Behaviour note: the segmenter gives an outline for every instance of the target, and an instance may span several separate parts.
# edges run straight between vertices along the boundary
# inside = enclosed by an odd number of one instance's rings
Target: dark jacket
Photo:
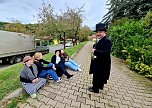
[[[60,77],[64,74],[68,76],[69,75],[66,69],[64,64],[64,60],[62,58],[61,61],[60,60],[58,64],[56,64],[56,55],[53,55],[51,59],[51,63],[53,63],[54,64],[56,68],[56,72],[59,77]]]
[[[94,77],[95,82],[99,82],[100,80],[100,83],[106,83],[109,78],[111,65],[111,59],[110,54],[112,43],[110,39],[106,36],[104,37],[96,43],[95,48],[96,50],[94,51],[94,55],[97,57],[93,60],[91,61],[93,62],[91,67],[89,68],[91,69],[93,74],[94,74],[95,78]]]
[[[33,63],[37,66],[38,70],[38,74],[42,72],[42,70],[48,70],[52,69],[51,65],[50,67],[45,67],[44,64],[49,64],[51,62],[48,62],[42,59],[41,59],[36,61]]]
[[[51,59],[51,63],[56,64],[56,55],[53,55]]]
[[[56,55],[53,55],[51,59],[51,63],[56,64]],[[62,57],[61,60],[59,63],[64,64],[64,59]]]

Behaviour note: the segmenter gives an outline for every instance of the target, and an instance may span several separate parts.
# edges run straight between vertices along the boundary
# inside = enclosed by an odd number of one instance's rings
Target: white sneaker
[[[33,99],[36,98],[37,95],[34,93],[30,95],[32,99],[33,97]]]
[[[82,71],[82,69],[78,68],[78,71]]]
[[[56,82],[58,82],[58,83],[62,81],[62,78],[60,76]]]
[[[78,67],[81,67],[81,64],[79,64]]]

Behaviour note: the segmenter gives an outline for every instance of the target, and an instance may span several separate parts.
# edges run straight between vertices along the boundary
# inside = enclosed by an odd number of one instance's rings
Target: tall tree
[[[63,12],[62,19],[66,22],[62,24],[66,24],[63,26],[66,27],[65,33],[66,31],[68,33],[69,31],[71,35],[69,36],[68,37],[68,38],[72,38],[73,39],[73,43],[78,43],[76,41],[80,38],[77,36],[79,31],[80,31],[81,24],[83,19],[83,13],[82,15],[83,11],[83,6],[80,8],[70,9],[68,6],[67,9],[64,13]],[[72,31],[73,34],[71,34]]]
[[[38,25],[36,29],[36,35],[39,35],[37,36],[42,37],[46,35],[50,35],[51,33],[54,29],[55,28],[56,28],[54,11],[53,6],[52,8],[51,4],[46,5],[44,2],[43,0],[42,7],[40,7],[37,15],[38,23]]]
[[[68,7],[67,6],[67,10],[65,11],[61,11],[61,13],[59,14],[55,14],[54,11],[53,6],[52,8],[51,4],[45,4],[44,1],[41,8],[40,8],[37,16],[39,21],[39,30],[37,30],[37,34],[41,35],[41,36],[53,34],[57,34],[62,33],[62,35],[66,32],[67,39],[69,35],[68,35],[70,31],[73,31],[75,37],[72,37],[76,39],[76,35],[77,35],[81,25],[82,21],[82,15],[83,17],[82,11],[83,13],[82,8],[84,7],[78,8],[73,9]],[[41,34],[42,32],[43,34],[43,35]]]
[[[86,26],[81,27],[78,35],[79,35],[80,42],[81,41],[86,41],[87,40],[89,35],[91,31],[91,30],[88,26],[84,25]]]
[[[103,17],[105,18],[101,21],[106,22],[110,22],[116,19],[119,19],[123,17],[132,18],[139,19],[144,16],[145,16],[148,11],[151,10],[152,10],[152,0],[108,0],[109,3],[106,5],[110,7],[107,9],[109,9],[108,13]]]

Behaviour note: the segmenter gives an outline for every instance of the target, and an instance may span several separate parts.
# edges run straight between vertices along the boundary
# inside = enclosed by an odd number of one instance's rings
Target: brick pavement
[[[92,80],[92,75],[88,75],[91,54],[90,54],[92,46],[92,42],[88,42],[77,54],[73,59],[77,62],[81,64],[83,71],[81,72],[74,72],[70,70],[67,70],[71,73],[74,74],[73,78],[69,79],[69,80],[64,77],[63,76],[63,81],[60,83],[53,83],[55,82],[49,80],[48,85],[43,88],[39,91],[37,99],[28,98],[25,103],[18,105],[21,108],[152,108],[152,82],[145,78],[140,78],[142,77],[129,70],[125,64],[119,59],[112,57],[112,66],[110,78],[107,85],[105,85],[104,90],[101,90],[99,94],[92,93],[87,90],[88,86],[91,86]]]

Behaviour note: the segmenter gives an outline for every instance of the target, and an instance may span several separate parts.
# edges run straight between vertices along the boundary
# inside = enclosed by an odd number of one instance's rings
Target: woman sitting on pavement
[[[62,80],[61,78],[57,76],[56,72],[53,70],[56,70],[55,66],[53,66],[55,65],[51,63],[44,60],[42,54],[40,53],[35,53],[33,57],[34,59],[34,65],[35,63],[38,69],[38,73],[39,71],[38,75],[39,77],[46,78],[47,76],[51,77],[50,76],[52,77],[54,81],[59,82]],[[45,68],[44,64],[48,64]]]
[[[55,66],[57,70],[56,71],[58,75],[59,76],[61,77],[64,73],[66,75],[68,79],[72,77],[74,75],[70,75],[67,71],[64,64],[64,60],[60,58],[62,57],[58,56],[60,55],[60,50],[56,50],[55,53],[56,54],[52,56],[51,63],[55,64]]]
[[[63,52],[65,51],[61,49],[61,52],[60,57],[64,59],[65,60],[64,65],[69,68],[75,71],[82,71],[80,67],[81,66],[77,64],[74,60],[70,59],[66,52]]]
[[[33,98],[36,98],[37,95],[36,94],[38,89],[40,88],[46,84],[46,79],[40,78],[38,76],[38,72],[37,68],[35,64],[33,64],[33,61],[31,57],[29,56],[25,56],[23,60],[24,68],[21,70],[20,75],[20,80],[22,84],[22,85],[27,93]]]

